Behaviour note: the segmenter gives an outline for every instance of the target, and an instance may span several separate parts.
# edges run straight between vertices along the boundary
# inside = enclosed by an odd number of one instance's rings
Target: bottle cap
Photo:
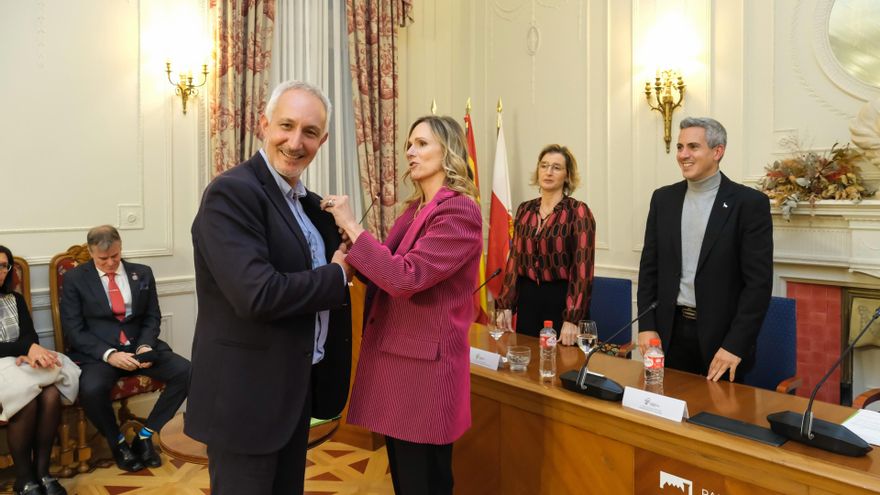
[[[656,338],[652,338],[649,343],[651,347],[652,346],[655,347],[659,347],[661,342],[660,339]]]
[[[553,324],[553,321],[551,320],[545,320],[543,323],[544,327],[547,328],[552,328]]]

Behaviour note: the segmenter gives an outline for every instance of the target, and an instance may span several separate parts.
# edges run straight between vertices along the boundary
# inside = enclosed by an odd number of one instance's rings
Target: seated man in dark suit
[[[186,398],[191,362],[173,352],[168,345],[159,339],[161,316],[154,277],[148,266],[121,260],[121,240],[118,232],[113,226],[105,225],[91,229],[86,238],[92,260],[65,274],[60,308],[63,328],[69,347],[69,355],[82,369],[79,398],[87,416],[107,440],[119,468],[128,471],[138,471],[146,467],[159,467],[161,462],[152,442],[152,435],[169,421]],[[129,446],[121,433],[112,408],[110,391],[120,377],[134,374],[145,375],[167,383],[143,427]],[[153,360],[139,360],[138,356],[152,351]]]

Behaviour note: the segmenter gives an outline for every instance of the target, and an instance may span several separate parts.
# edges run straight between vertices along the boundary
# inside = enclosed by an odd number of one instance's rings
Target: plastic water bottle
[[[660,339],[655,338],[650,340],[648,349],[646,351],[644,357],[645,385],[657,385],[663,383],[664,371],[664,361],[665,359],[663,351],[660,345]]]
[[[544,323],[544,328],[539,332],[540,346],[540,366],[539,371],[541,379],[552,379],[556,374],[556,356],[557,334],[552,327],[553,322],[547,319]]]

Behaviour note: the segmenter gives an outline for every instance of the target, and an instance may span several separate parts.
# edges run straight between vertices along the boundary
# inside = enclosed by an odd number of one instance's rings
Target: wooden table
[[[163,452],[172,457],[190,463],[208,465],[208,460],[205,444],[193,439],[185,434],[183,430],[184,422],[184,413],[177,413],[162,429],[159,435],[159,444]],[[309,430],[308,449],[313,448],[328,440],[332,436],[339,426],[339,419],[316,423]]]
[[[471,367],[473,427],[454,445],[455,493],[552,494],[656,494],[672,493],[688,495],[789,494],[853,494],[880,493],[880,447],[860,459],[836,455],[790,441],[778,448],[688,423],[676,423],[624,407],[619,403],[602,401],[565,390],[558,381],[539,383],[537,339],[508,333],[496,344],[483,327],[475,325],[471,332],[471,346],[500,353],[513,344],[532,346],[532,361],[526,373]],[[707,382],[706,378],[667,369],[663,386],[663,395],[686,400],[690,415],[705,411],[767,427],[766,414],[783,410],[804,411],[806,399],[736,384]],[[590,367],[623,385],[644,388],[641,362],[596,354]],[[814,404],[815,417],[839,423],[853,413],[854,409],[818,402]],[[557,363],[559,372],[580,368],[584,355],[576,348],[560,348]],[[661,475],[664,479],[681,478],[681,490],[670,486],[660,489]]]

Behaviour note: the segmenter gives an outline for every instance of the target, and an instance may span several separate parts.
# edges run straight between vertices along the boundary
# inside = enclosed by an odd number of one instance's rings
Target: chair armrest
[[[855,408],[862,409],[874,402],[880,400],[880,388],[876,388],[874,389],[870,389],[864,392],[857,397],[853,402],[853,407]]]
[[[779,383],[776,388],[776,391],[780,393],[793,394],[796,390],[796,389],[802,385],[802,380],[799,376],[795,376],[784,380]]]

